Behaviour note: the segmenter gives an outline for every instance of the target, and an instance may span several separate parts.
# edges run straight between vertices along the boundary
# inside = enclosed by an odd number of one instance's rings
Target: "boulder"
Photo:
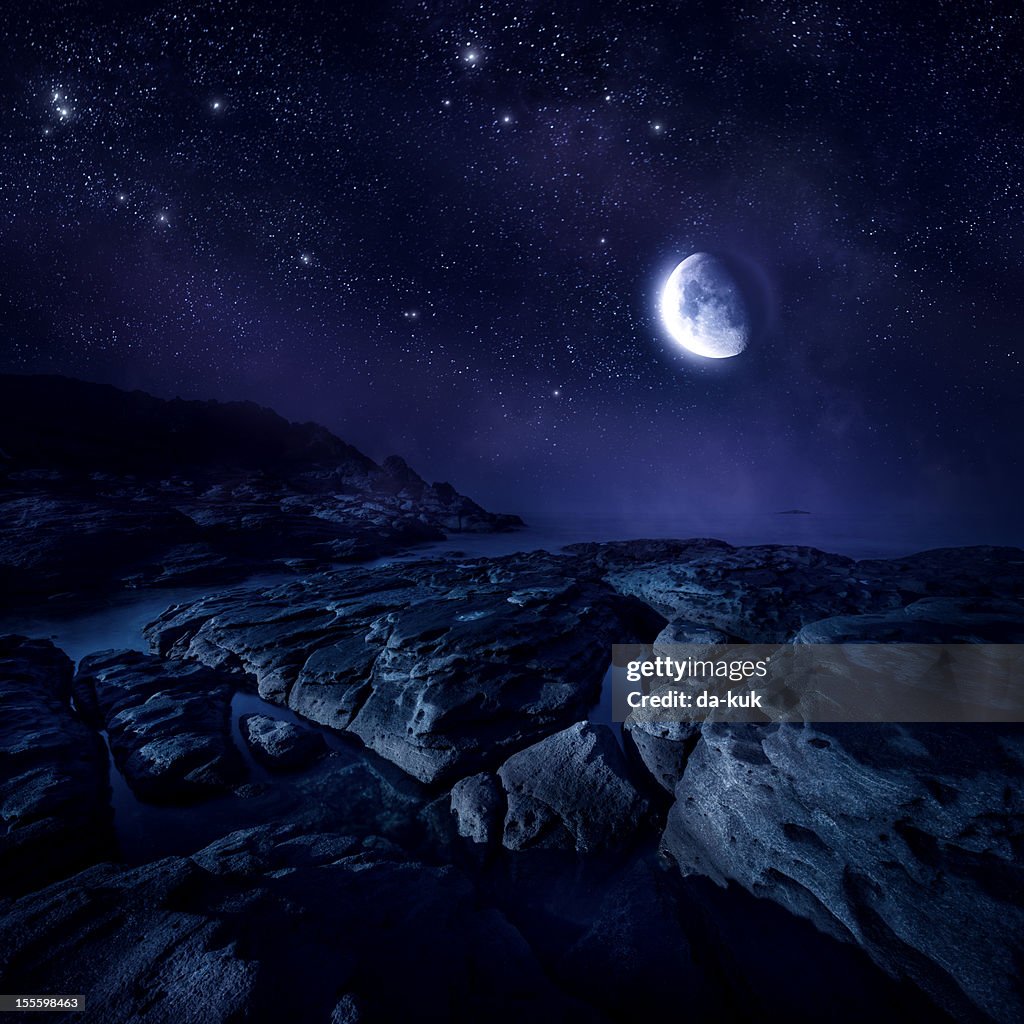
[[[503,845],[510,850],[543,849],[573,850],[585,854],[621,849],[633,842],[648,813],[648,807],[629,779],[626,761],[609,727],[580,722],[510,757],[497,771],[508,801],[503,830]]]
[[[1024,726],[949,725],[707,726],[687,765],[664,831],[663,847],[685,875],[702,874],[723,885],[731,882],[813,921],[822,931],[859,945],[890,974],[912,979],[959,1018],[1018,1021],[1024,1014],[1018,967],[1024,956],[1024,866],[1020,854],[1024,825]]]
[[[1018,547],[976,546],[934,549],[892,559],[861,560],[856,564],[863,576],[883,579],[901,595],[901,603],[908,603],[918,597],[936,596],[977,598],[1000,597],[1024,601],[1024,551]]]
[[[581,717],[598,699],[612,644],[637,638],[637,626],[653,630],[653,617],[641,607],[627,604],[602,585],[580,580],[545,576],[541,587],[535,579],[512,580],[528,586],[511,590],[508,583],[476,589],[454,602],[450,596],[397,611],[378,624],[383,645],[371,671],[369,695],[349,727],[368,746],[425,782],[444,781],[496,765],[502,756]]]
[[[664,712],[640,707],[630,712],[623,726],[627,739],[659,786],[671,794],[682,775],[686,761],[700,734],[700,723],[664,721]],[[677,645],[696,645],[717,646],[730,643],[730,637],[722,631],[684,619],[675,619],[667,624],[655,639],[651,651],[651,657],[680,657]]]
[[[62,593],[92,591],[120,587],[123,576],[152,561],[161,561],[168,549],[199,540],[199,532],[187,516],[173,508],[138,499],[143,495],[83,494],[73,487],[63,488],[51,483],[40,490],[21,484],[0,496],[0,605],[16,606]]]
[[[267,715],[251,714],[240,718],[241,733],[254,757],[271,769],[281,771],[295,770],[307,767],[327,750],[323,735]]]

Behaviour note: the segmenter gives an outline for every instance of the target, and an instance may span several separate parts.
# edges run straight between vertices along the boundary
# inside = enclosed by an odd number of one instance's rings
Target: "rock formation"
[[[101,740],[78,716],[70,704],[73,664],[48,641],[9,636],[0,637],[0,789],[0,892],[23,892],[113,851],[106,751]]]
[[[146,394],[59,377],[0,375],[0,483],[0,604],[15,605],[67,593],[88,594],[144,584],[212,583],[237,579],[254,572],[364,560],[444,537],[447,532],[506,530],[522,524],[516,516],[490,514],[445,483],[427,484],[396,456],[379,465],[317,424],[291,424],[268,409],[242,402],[165,401]]]

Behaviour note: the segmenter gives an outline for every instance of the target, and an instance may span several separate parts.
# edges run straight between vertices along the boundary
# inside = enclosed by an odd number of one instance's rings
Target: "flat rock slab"
[[[85,724],[70,706],[73,665],[69,658],[49,641],[8,636],[0,638],[0,863],[0,892],[21,891],[46,883],[103,856],[109,856],[113,850],[107,755],[99,736]]]
[[[880,613],[829,618],[802,626],[793,639],[795,643],[815,644],[860,643],[954,644],[971,643],[1015,644],[1024,642],[1024,602],[995,598],[970,598],[931,597],[916,600],[902,608]]]
[[[234,689],[233,680],[219,672],[195,664],[169,662],[131,650],[97,652],[83,659],[74,682],[76,701],[106,731],[115,763],[136,795],[145,800],[174,803],[201,799],[232,789],[244,776],[244,765],[231,737],[230,702]]]
[[[432,561],[322,574],[260,592],[231,592],[170,609],[146,630],[151,643],[162,655],[250,673],[265,699],[284,704],[310,720],[358,735],[367,746],[423,782],[448,782],[499,764],[508,754],[580,718],[597,701],[613,643],[653,639],[665,621],[634,598],[622,597],[576,561],[538,553],[465,563]]]
[[[656,637],[652,647],[653,656],[673,656],[673,649],[679,645],[692,645],[715,646],[729,643],[729,636],[721,631],[683,619],[676,619],[669,622]]]
[[[574,545],[566,550],[595,560],[604,570],[607,581],[619,592],[634,595],[673,619],[717,630],[737,640],[756,642],[783,642],[805,623],[830,616],[889,609],[902,603],[894,585],[881,574],[867,575],[853,559],[808,548],[773,545],[736,548],[720,540],[638,541],[593,545]]]
[[[1003,597],[1024,601],[1024,550],[1015,547],[976,545],[977,546],[933,549],[894,559],[863,560],[857,563],[859,569],[868,576],[877,575],[899,590],[906,603],[923,596],[976,597]]]
[[[684,874],[703,874],[722,884],[735,881],[759,897],[771,899],[837,937],[857,942],[878,964],[894,975],[910,977],[956,1016],[973,1020],[981,1014],[1006,1023],[1024,1018],[1019,969],[1024,953],[1024,860],[1024,726],[951,725],[707,726],[686,766],[664,833],[663,846]]]

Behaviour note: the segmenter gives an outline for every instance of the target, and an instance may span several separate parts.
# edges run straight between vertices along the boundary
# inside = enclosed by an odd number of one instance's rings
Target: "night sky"
[[[364,4],[297,4],[278,14],[251,3],[130,5],[11,3],[4,8],[0,174],[0,370],[64,373],[169,396],[255,399],[292,419],[317,419],[377,459],[397,451],[429,479],[447,479],[491,508],[525,513],[603,511],[653,514],[690,509],[990,512],[1014,520],[1022,500],[1023,84],[1019,3]],[[742,261],[763,284],[765,302],[750,349],[732,360],[686,358],[667,338],[656,311],[661,282],[681,258],[702,249]]]

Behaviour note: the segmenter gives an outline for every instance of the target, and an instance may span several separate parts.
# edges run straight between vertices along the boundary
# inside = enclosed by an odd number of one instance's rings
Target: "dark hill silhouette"
[[[287,477],[329,471],[336,481],[347,480],[362,487],[387,473],[371,459],[317,423],[292,424],[272,410],[250,402],[164,400],[141,391],[128,392],[107,385],[50,375],[0,375],[0,443],[8,468],[50,468],[72,473],[103,472],[153,478],[186,472],[255,472]]]

